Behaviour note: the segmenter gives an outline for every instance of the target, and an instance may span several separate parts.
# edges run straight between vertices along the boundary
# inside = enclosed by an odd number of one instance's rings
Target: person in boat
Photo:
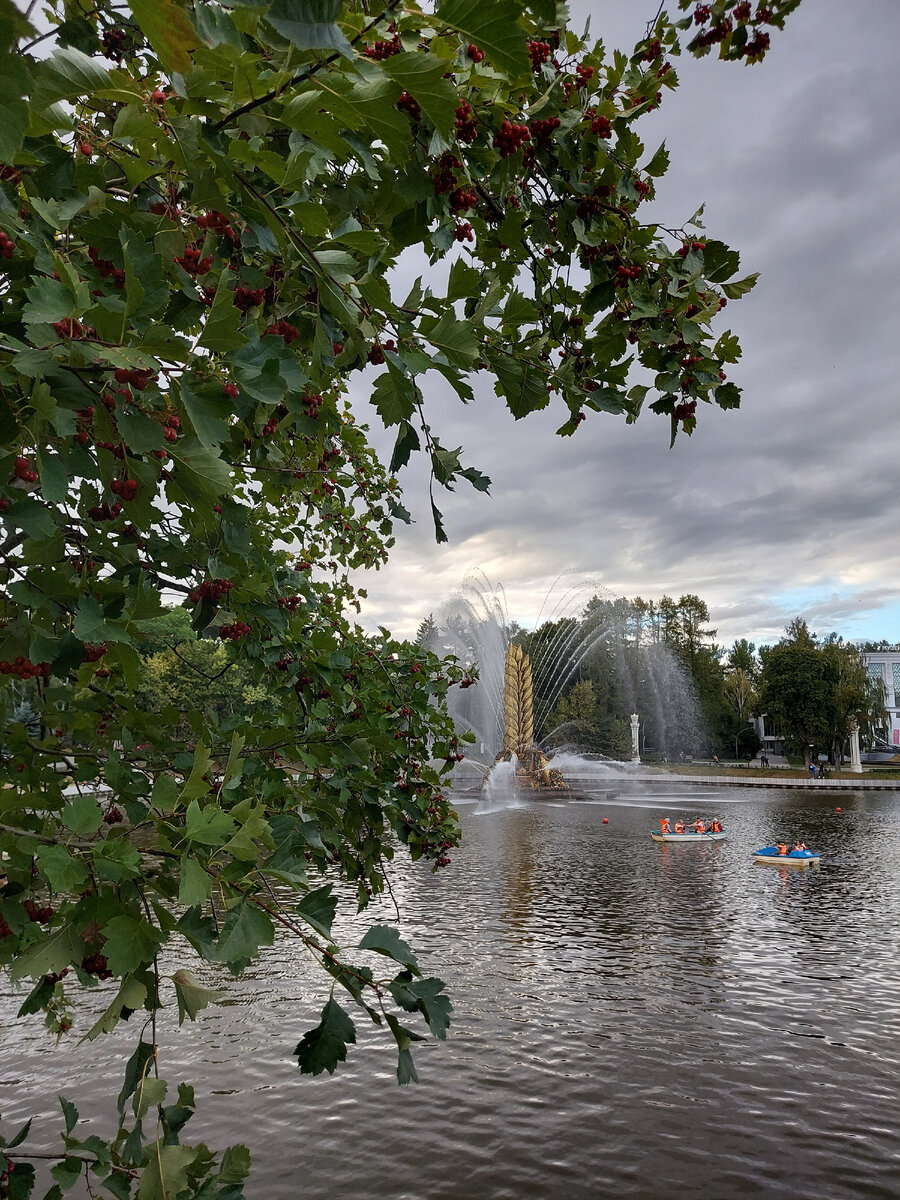
[[[794,851],[803,851],[807,850],[806,844],[801,841],[797,841],[793,848]]]
[[[777,843],[776,846],[779,856],[786,856],[788,853],[788,847],[786,843]]]
[[[674,832],[677,834],[685,834],[685,827],[683,821],[677,820],[674,825]]]
[[[701,834],[706,832],[706,828],[705,824],[703,820],[698,819],[693,823],[692,827],[695,833]]]
[[[710,831],[714,833],[718,833],[722,832],[722,826],[720,821],[715,817],[711,822],[709,827]]]
[[[670,833],[670,826],[668,818],[659,818],[660,828],[660,832],[664,835]]]

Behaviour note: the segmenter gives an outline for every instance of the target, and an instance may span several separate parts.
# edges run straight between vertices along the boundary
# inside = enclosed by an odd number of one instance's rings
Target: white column
[[[861,764],[859,734],[859,726],[855,724],[851,727],[850,734],[850,759],[849,772],[862,773],[863,769]]]
[[[639,715],[635,713],[630,716],[632,744],[632,762],[640,763],[639,740]]]

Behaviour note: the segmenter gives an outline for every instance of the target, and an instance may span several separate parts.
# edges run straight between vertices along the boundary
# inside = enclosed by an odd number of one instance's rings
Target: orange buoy
[[[838,805],[835,809],[835,812],[839,812],[838,813],[842,812],[842,808],[839,806]]]
[[[604,817],[602,820],[603,825],[608,823],[608,818]]]

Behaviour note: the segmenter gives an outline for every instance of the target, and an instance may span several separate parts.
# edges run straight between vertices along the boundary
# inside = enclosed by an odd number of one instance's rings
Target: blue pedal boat
[[[780,866],[806,866],[820,863],[821,855],[808,849],[800,850],[791,850],[785,854],[779,854],[777,845],[771,845],[753,852],[754,861],[765,864],[772,864]]]

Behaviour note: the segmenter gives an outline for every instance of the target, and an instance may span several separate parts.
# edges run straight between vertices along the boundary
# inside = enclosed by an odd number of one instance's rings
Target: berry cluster
[[[531,134],[527,125],[511,123],[508,119],[503,119],[499,129],[493,140],[493,146],[498,149],[502,158],[508,157],[519,151],[523,142],[531,140]]]
[[[14,675],[24,680],[39,677],[48,680],[51,674],[51,666],[50,662],[32,663],[27,657],[19,656],[12,663],[5,661],[0,661],[0,673],[7,675]]]
[[[449,204],[450,212],[455,215],[466,212],[475,206],[477,202],[477,195],[473,190],[460,187],[453,190],[449,196]]]
[[[23,456],[17,456],[14,461],[13,477],[27,483],[32,483],[37,481],[39,476],[33,465],[28,459]]]
[[[283,597],[278,598],[277,603],[279,607],[284,608],[293,613],[297,607],[306,603],[305,598],[299,595],[293,595],[295,596]]]
[[[652,62],[659,58],[662,54],[662,47],[659,39],[654,39],[648,43],[642,55],[642,61],[648,62]]]
[[[701,25],[710,19],[711,11],[711,6],[707,4],[699,4],[694,11],[693,18],[696,25]]]
[[[690,401],[683,401],[676,404],[673,409],[673,415],[675,419],[683,421],[692,418],[696,412],[697,404],[695,399]]]
[[[171,443],[176,441],[178,437],[178,431],[180,428],[180,417],[176,414],[170,414],[165,417],[163,431],[163,436],[166,441]],[[153,452],[158,454],[162,454],[165,452]]]
[[[242,311],[246,311],[250,308],[262,305],[265,299],[266,289],[262,288],[251,288],[240,286],[235,288],[233,298],[235,306]]]
[[[53,323],[53,327],[58,337],[73,340],[77,340],[95,336],[95,331],[84,325],[75,318],[68,317]]]
[[[125,368],[119,367],[114,372],[115,381],[121,384],[127,384],[142,392],[150,382],[156,382],[159,374],[148,368]],[[107,398],[104,397],[104,404]]]
[[[743,54],[747,59],[762,55],[769,49],[770,41],[769,33],[757,32],[752,39],[749,40],[743,48]]]
[[[478,64],[485,58],[485,52],[479,48],[474,44],[469,44],[467,48],[467,54],[473,63]]]
[[[250,633],[250,626],[244,622],[237,621],[229,625],[224,625],[219,628],[219,637],[223,640],[238,640]]]
[[[0,258],[11,259],[14,257],[15,249],[15,244],[4,231],[0,230]]]
[[[455,168],[462,168],[462,162],[455,156],[446,150],[442,155],[437,164],[438,170],[432,178],[435,196],[451,192],[457,185]]]
[[[736,5],[733,11],[733,16],[737,21],[742,23],[748,21],[751,15],[751,3],[747,0],[744,0]]]
[[[373,365],[379,365],[385,362],[384,350],[389,350],[393,352],[397,350],[396,342],[392,339],[386,339],[383,343],[372,346],[367,355],[367,361]]]
[[[240,393],[239,387],[233,382],[225,382],[222,387],[222,394],[229,398],[235,399],[239,397]]]
[[[96,953],[84,957],[80,965],[82,971],[90,975],[94,975],[100,980],[104,980],[111,977],[112,973],[108,968],[108,964],[107,957],[100,953]]]
[[[295,662],[295,658],[293,655],[287,654],[277,660],[274,664],[275,668],[281,670],[287,670],[287,668]]]
[[[214,256],[201,257],[201,250],[195,246],[188,245],[185,249],[183,255],[174,257],[173,261],[181,267],[188,274],[193,277],[208,273],[212,266]]]
[[[123,507],[121,503],[117,501],[112,505],[105,503],[95,506],[88,510],[88,517],[95,522],[113,521],[120,515]]]
[[[533,138],[536,143],[546,147],[549,145],[553,134],[559,127],[561,122],[559,117],[556,116],[544,119],[536,119],[531,121],[529,127]]]
[[[611,139],[613,132],[612,123],[606,116],[598,115],[592,119],[590,127],[593,133],[602,139]]]
[[[115,267],[114,261],[101,258],[97,247],[88,247],[88,256],[96,269],[101,278],[112,278],[116,289],[121,290],[125,287],[126,277],[124,269]]]
[[[635,182],[635,188],[642,200],[651,192],[651,186],[648,182],[638,179]]]
[[[696,241],[686,242],[678,249],[677,253],[680,257],[684,258],[693,251],[705,251],[706,245],[704,242]]]
[[[391,41],[376,40],[372,46],[366,46],[362,52],[364,56],[377,61],[393,56],[402,52],[399,36],[396,33]]]
[[[266,327],[263,332],[263,336],[270,335],[282,337],[285,345],[289,345],[300,336],[300,330],[295,326],[287,322],[282,320]]]
[[[127,41],[127,34],[123,29],[115,27],[105,31],[102,36],[102,42],[105,54],[110,58],[120,63],[123,56],[123,49]]]
[[[105,643],[98,644],[84,643],[84,661],[89,663],[99,661],[107,652],[107,647]]]
[[[413,96],[403,90],[397,102],[397,108],[401,111],[406,113],[415,124],[421,122],[421,111],[420,106]]]
[[[209,599],[218,602],[221,597],[228,594],[234,586],[232,580],[222,579],[204,581],[196,588],[192,589],[188,594],[190,600],[195,603],[205,599]]]
[[[2,164],[0,167],[0,182],[8,182],[13,184],[17,184],[21,177],[21,172],[13,166],[8,164]]]
[[[313,418],[317,418],[324,399],[321,394],[311,394],[303,397],[302,402],[307,415]]]
[[[235,231],[227,215],[215,210],[208,210],[203,214],[196,218],[195,222],[198,227],[206,229],[212,229],[228,238],[236,244],[240,244],[241,237],[239,232]]]
[[[467,101],[463,100],[455,111],[455,126],[459,140],[471,145],[476,139],[478,134],[478,125],[471,104]]]
[[[117,807],[111,805],[107,810],[103,817],[104,824],[111,825],[123,822],[123,815]]]
[[[134,500],[138,490],[138,484],[136,480],[128,478],[113,480],[110,485],[110,490],[122,500],[126,502]]]
[[[697,41],[697,46],[711,46],[722,42],[726,36],[730,35],[733,29],[733,23],[729,18],[722,19],[698,36]]]
[[[31,921],[36,923],[43,924],[49,923],[54,914],[53,908],[48,906],[38,906],[32,899],[25,899],[22,903],[23,908]]]
[[[528,41],[527,46],[533,72],[539,72],[542,66],[550,59],[551,53],[551,47],[549,43],[542,41]]]
[[[461,243],[462,241],[474,242],[474,232],[471,223],[467,222],[462,222],[457,224],[454,230],[454,240]]]
[[[643,272],[642,267],[635,265],[629,266],[621,263],[616,269],[616,277],[613,281],[614,286],[621,287],[627,286],[629,282],[640,277]]]

